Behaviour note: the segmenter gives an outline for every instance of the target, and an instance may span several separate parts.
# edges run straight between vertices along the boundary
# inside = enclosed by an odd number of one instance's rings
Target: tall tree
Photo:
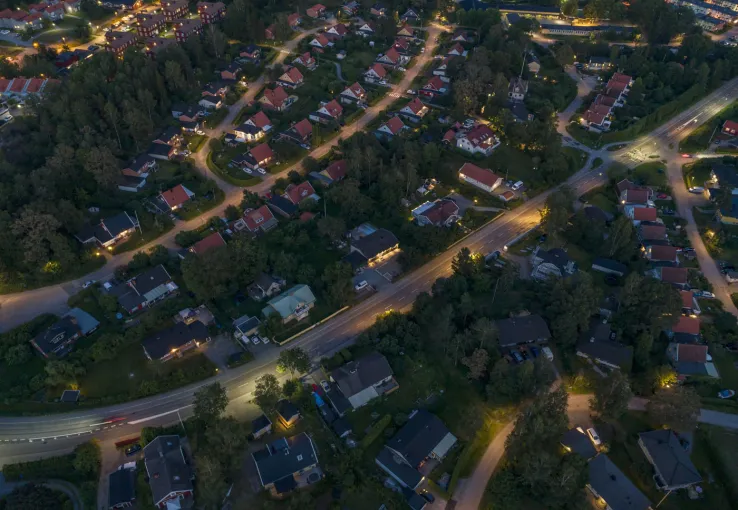
[[[595,387],[594,395],[590,402],[591,409],[605,419],[609,421],[616,421],[628,410],[628,403],[633,396],[627,376],[619,370],[614,370],[609,377],[603,378],[599,378]]]
[[[310,367],[310,358],[307,352],[298,346],[293,348],[281,351],[277,360],[277,372],[282,373],[289,371],[292,378],[294,378],[295,373],[306,373]]]
[[[195,394],[193,409],[195,419],[203,423],[208,424],[213,423],[221,418],[226,409],[229,402],[225,388],[218,382],[200,388]]]
[[[265,414],[273,414],[281,395],[281,389],[277,378],[271,374],[265,374],[256,379],[256,386],[254,392],[254,401],[262,410]]]
[[[682,386],[661,388],[652,396],[647,406],[647,412],[652,421],[681,432],[693,431],[696,427],[700,412],[701,400],[694,388]]]

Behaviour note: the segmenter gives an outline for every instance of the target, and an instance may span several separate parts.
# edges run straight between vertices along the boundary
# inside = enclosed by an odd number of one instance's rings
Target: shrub
[[[371,430],[367,434],[361,441],[360,445],[362,449],[366,449],[380,436],[391,422],[392,420],[392,416],[388,414],[381,418],[378,422],[373,425]]]

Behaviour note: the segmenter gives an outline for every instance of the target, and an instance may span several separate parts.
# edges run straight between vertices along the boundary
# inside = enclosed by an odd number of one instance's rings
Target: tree
[[[0,501],[0,509],[5,510],[45,510],[53,508],[63,510],[71,510],[73,507],[72,503],[65,494],[31,482],[16,487]]]
[[[225,217],[230,221],[234,221],[240,218],[241,214],[240,210],[235,206],[231,204],[226,207],[225,212]]]
[[[603,418],[609,421],[616,421],[628,410],[628,403],[633,396],[627,376],[619,370],[615,370],[607,377],[597,379],[594,392],[594,396],[590,401],[590,408],[597,413]]]
[[[5,360],[8,365],[18,365],[22,364],[26,362],[31,358],[32,354],[30,350],[29,345],[25,343],[21,343],[16,345],[9,347],[5,354]]]
[[[338,307],[346,304],[352,296],[354,291],[352,281],[353,272],[350,265],[344,262],[337,262],[327,267],[322,276],[322,280],[326,287],[327,295],[329,300],[332,305]]]
[[[288,349],[286,349],[280,352],[277,362],[277,372],[282,373],[289,371],[292,378],[294,378],[296,372],[299,373],[305,373],[309,370],[310,364],[310,357],[306,351],[299,347]]]
[[[452,261],[452,269],[455,274],[462,276],[466,278],[470,278],[482,268],[480,263],[481,257],[473,256],[469,248],[465,247],[459,250],[459,251]]]
[[[193,409],[195,419],[203,423],[212,423],[220,419],[227,407],[229,402],[225,388],[217,382],[200,388],[195,394]]]
[[[319,234],[331,241],[336,241],[340,239],[346,231],[346,226],[344,221],[340,218],[332,216],[323,216],[317,223],[317,227]]]
[[[701,402],[698,394],[692,387],[676,386],[674,387],[666,387],[659,390],[652,396],[647,406],[647,412],[652,421],[680,432],[686,432],[695,430],[700,413]]]
[[[96,478],[100,470],[101,464],[101,452],[99,444],[97,440],[93,439],[76,447],[74,451],[74,458],[73,463],[75,470],[85,476],[90,476]]]
[[[283,395],[287,398],[291,398],[296,395],[299,390],[299,384],[298,380],[294,379],[289,379],[282,385],[282,391]]]
[[[474,350],[471,356],[462,358],[461,362],[469,369],[468,378],[476,380],[480,379],[484,376],[489,360],[489,353],[484,349],[479,348]]]
[[[273,414],[281,395],[281,389],[276,376],[269,374],[265,374],[256,379],[256,386],[254,392],[254,401],[262,410],[265,414]]]
[[[86,170],[91,173],[97,182],[102,188],[110,190],[115,187],[119,173],[119,164],[117,159],[107,147],[94,147],[87,152],[84,165]]]

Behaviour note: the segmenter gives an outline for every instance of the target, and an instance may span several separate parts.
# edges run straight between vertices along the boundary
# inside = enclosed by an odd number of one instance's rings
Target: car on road
[[[693,186],[695,187],[690,187],[688,191],[691,193],[696,194],[700,194],[704,192],[704,188],[699,186]]]
[[[719,392],[718,393],[718,398],[722,399],[726,399],[731,398],[735,395],[735,391],[733,390],[727,389]]]
[[[357,291],[357,292],[362,290],[368,286],[368,282],[366,280],[362,280],[355,285],[355,291]]]
[[[326,393],[330,391],[330,387],[327,381],[325,380],[323,380],[319,382],[321,386]]]
[[[463,127],[468,129],[474,126],[476,122],[475,119],[471,118],[469,118],[465,120],[463,124]]]
[[[685,153],[681,155],[683,159],[684,158],[692,158],[692,155],[691,154],[687,154]]]
[[[264,169],[260,167],[258,167],[257,170],[260,174],[265,175],[266,173],[265,169]]]
[[[86,289],[92,286],[96,283],[96,280],[88,280],[82,285],[83,289]]]
[[[589,436],[593,443],[597,446],[601,445],[601,440],[596,431],[594,428],[588,428],[587,431],[588,436]]]
[[[125,455],[130,457],[134,455],[142,449],[142,446],[137,443],[132,445],[125,449]]]

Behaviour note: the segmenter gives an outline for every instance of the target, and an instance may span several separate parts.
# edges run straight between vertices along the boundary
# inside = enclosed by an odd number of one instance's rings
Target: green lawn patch
[[[138,249],[171,230],[175,226],[171,221],[160,226],[160,229],[146,229],[143,234],[138,230],[131,235],[126,241],[115,246],[111,253],[118,254],[129,251]]]
[[[713,164],[713,161],[709,159],[698,160],[693,163],[683,165],[682,169],[685,185],[688,188],[696,186],[704,186],[706,181],[710,180],[711,169]]]
[[[597,157],[592,161],[591,168],[594,169],[599,168],[603,163],[603,159],[599,157]]]
[[[29,275],[26,280],[22,281],[12,280],[4,282],[0,282],[0,295],[25,291],[56,284],[77,279],[96,270],[105,265],[106,261],[105,257],[96,255],[96,251],[92,250],[81,256],[80,260],[66,270],[55,273],[40,273],[36,275]]]
[[[236,186],[246,187],[255,185],[262,180],[257,177],[240,177],[248,175],[240,169],[234,169],[227,166],[223,168],[215,163],[213,160],[213,153],[209,152],[206,158],[206,163],[209,169],[216,175],[227,182]]]
[[[666,168],[664,164],[659,161],[654,161],[652,162],[644,163],[636,167],[632,172],[633,177],[638,183],[661,188],[665,188],[667,184]]]
[[[698,127],[679,143],[679,151],[686,153],[693,153],[705,151],[709,148],[710,139],[717,131],[725,120],[734,120],[738,119],[738,102],[735,102],[721,111],[707,122]]]
[[[204,146],[208,139],[207,135],[191,135],[187,137],[187,147],[190,152],[194,154],[198,152]]]

